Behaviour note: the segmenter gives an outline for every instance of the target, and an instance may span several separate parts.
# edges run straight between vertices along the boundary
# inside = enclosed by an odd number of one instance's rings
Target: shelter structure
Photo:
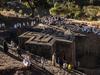
[[[72,64],[75,65],[75,43],[71,41],[63,39],[64,38],[52,36],[48,34],[33,32],[26,32],[24,33],[23,34],[19,36],[20,46],[23,46],[24,43],[25,47],[25,50],[27,50],[31,52],[40,56],[42,56],[48,59],[52,59],[52,57],[55,53],[55,57],[57,61],[58,57],[61,57],[63,60]]]
[[[75,44],[78,43],[74,40],[77,38],[81,37],[85,37],[85,35],[78,33],[73,32],[70,30],[64,29],[64,28],[60,26],[61,27],[53,26],[52,26],[40,24],[32,28],[33,29],[31,33],[30,31],[24,33],[19,36],[19,43],[21,47],[22,48],[31,52],[37,55],[42,56],[48,59],[52,59],[52,56],[55,56],[56,60],[58,60],[58,57],[61,57],[65,62],[70,63],[74,65],[74,67],[79,66],[77,65],[76,56],[77,58],[76,52],[77,54]]]

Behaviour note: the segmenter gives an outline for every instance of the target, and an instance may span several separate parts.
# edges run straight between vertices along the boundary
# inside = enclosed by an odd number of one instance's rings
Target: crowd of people
[[[11,28],[15,29],[20,28],[26,28],[24,27],[28,28],[26,27],[32,27],[37,24],[39,23],[39,19],[36,17],[37,18],[28,19],[30,20],[25,19],[21,19],[20,17],[19,21],[16,17],[13,22],[13,19],[14,18],[9,18],[12,19],[12,21],[10,22],[5,19],[4,18],[1,22],[0,20],[0,29],[5,29],[3,28],[7,29]],[[5,22],[5,20],[6,20],[6,21]]]
[[[47,17],[39,18],[35,18],[32,20],[28,22],[29,21],[24,22],[20,22],[16,23],[13,25],[11,25],[11,29],[12,28],[16,28],[14,29],[21,28],[28,28],[29,26],[29,28],[33,27],[38,24],[41,23],[46,25],[50,27],[53,26],[57,26],[55,27],[61,28],[66,31],[66,30],[70,29],[72,31],[76,32],[80,32],[93,33],[97,35],[100,35],[100,25],[91,25],[84,23],[80,23],[82,24],[78,23],[72,22],[73,21],[66,18],[67,17],[63,17],[55,16],[57,17],[51,16],[45,16]],[[43,30],[43,33],[46,33],[51,34],[55,32],[55,28],[51,27],[53,28],[47,28]],[[7,25],[3,22],[1,23],[0,24],[0,29],[1,29],[5,28],[10,27],[10,24],[9,26]],[[60,31],[56,29],[57,34],[56,32],[55,35],[58,34],[56,35],[61,35],[61,37],[64,33],[64,31]]]
[[[41,21],[43,24],[50,25],[64,25],[65,24],[65,20],[64,17],[59,17],[55,16],[57,17],[50,16],[46,16],[42,18],[41,17]]]
[[[100,26],[98,25],[89,25],[85,23],[80,23],[82,24],[73,22],[65,17],[61,17],[57,16],[59,17],[55,16],[57,17],[51,16],[48,17],[44,17],[41,19],[41,23],[48,25],[54,25],[60,27],[62,26],[64,29],[70,29],[72,31],[79,32],[83,32],[90,33],[90,32],[95,34],[100,35]]]
[[[37,23],[35,21],[31,21],[31,23],[28,22],[24,23],[26,22],[20,23],[18,23],[14,24],[14,28],[17,29],[17,28],[21,28],[33,26]]]

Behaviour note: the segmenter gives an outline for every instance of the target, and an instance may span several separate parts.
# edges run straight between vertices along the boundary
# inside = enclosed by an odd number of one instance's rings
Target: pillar
[[[54,47],[50,48],[52,49],[52,65],[55,66],[56,62],[56,55]]]
[[[72,46],[72,63],[75,68],[76,66],[76,52],[75,45],[75,41],[73,41]]]

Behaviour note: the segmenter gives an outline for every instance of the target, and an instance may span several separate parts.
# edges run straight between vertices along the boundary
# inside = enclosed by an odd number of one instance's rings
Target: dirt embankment
[[[25,68],[23,64],[22,65],[22,61],[21,63],[18,59],[16,60],[14,56],[10,54],[6,54],[1,51],[0,52],[0,75],[12,75],[16,70],[20,70]],[[1,49],[0,48],[0,50],[1,50]],[[11,58],[11,56],[12,56],[12,57]]]
[[[98,25],[100,29],[100,21],[84,21],[80,20],[70,19],[72,22],[77,23],[83,24],[83,23],[88,25],[89,26],[97,26]]]
[[[1,48],[0,50],[0,75],[48,75],[46,74],[52,75],[49,71],[45,70],[44,69],[40,67],[35,64],[32,63],[32,64],[31,68],[27,68],[23,65],[22,60],[21,60],[17,57],[14,55],[10,53],[5,54],[5,53],[1,51]]]

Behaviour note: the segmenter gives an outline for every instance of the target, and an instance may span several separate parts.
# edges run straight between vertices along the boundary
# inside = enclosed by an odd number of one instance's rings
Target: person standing
[[[68,64],[64,63],[63,64],[63,69],[66,70],[66,65]]]
[[[41,61],[41,65],[43,69],[44,67],[44,58],[42,56]]]
[[[67,40],[71,40],[72,36],[72,33],[70,29],[67,29],[64,33],[64,35]]]
[[[61,69],[63,66],[63,60],[60,56],[60,63],[59,61],[60,64]]]
[[[11,48],[14,48],[15,47],[15,43],[11,40]]]
[[[60,70],[63,66],[63,59],[60,57],[58,57],[58,63],[60,67]]]
[[[17,48],[17,52],[18,56],[22,57],[21,56],[21,49],[18,45]]]
[[[72,64],[69,63],[67,67],[68,75],[70,75],[72,70]]]
[[[23,61],[24,67],[25,65],[27,69],[30,70],[31,70],[31,68],[32,64],[30,55],[25,55]]]

